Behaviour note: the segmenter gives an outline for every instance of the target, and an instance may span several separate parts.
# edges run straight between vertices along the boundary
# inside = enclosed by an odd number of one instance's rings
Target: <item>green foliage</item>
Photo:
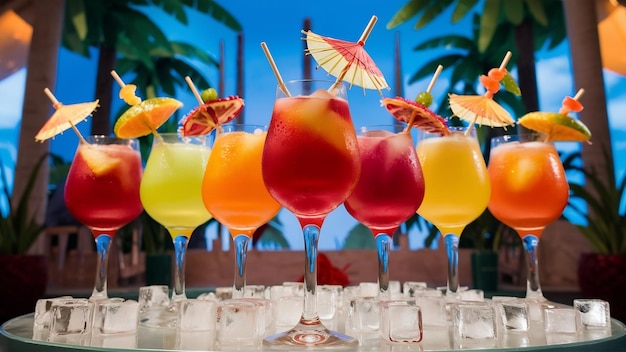
[[[34,168],[29,176],[24,190],[17,204],[12,203],[11,194],[9,190],[7,177],[3,164],[0,159],[0,180],[2,183],[2,195],[5,199],[8,206],[8,210],[4,211],[0,209],[1,213],[0,222],[0,254],[25,254],[44,229],[44,225],[37,222],[34,216],[29,216],[29,198],[34,186],[41,167],[47,159],[48,154],[44,154],[37,161]]]
[[[255,242],[255,246],[259,248],[288,249],[289,249],[289,244],[284,236],[283,231],[283,226],[277,214],[273,219],[263,226],[259,227],[254,234]]]
[[[588,186],[570,182],[571,196],[569,206],[575,214],[585,219],[587,223],[576,226],[599,254],[626,254],[626,210],[623,205],[626,187],[626,174],[618,181],[615,175],[614,163],[610,159],[608,151],[604,148],[603,155],[606,166],[604,170],[597,170],[593,168],[580,167],[581,154],[577,152],[568,156],[563,163],[567,170],[572,170],[583,174]],[[582,200],[585,206],[578,205],[575,200]],[[606,183],[602,181],[602,177],[606,178]]]
[[[343,249],[376,249],[376,241],[370,229],[366,226],[360,223],[359,223],[349,231],[344,244]]]
[[[411,0],[397,12],[387,25],[387,29],[391,29],[417,16],[417,21],[414,29],[420,29],[430,23],[448,8],[454,6],[450,23],[456,23],[472,13],[481,15],[480,25],[478,31],[477,40],[479,52],[485,52],[493,40],[499,26],[504,25],[508,27],[507,35],[513,36],[514,32],[511,27],[519,26],[527,19],[540,27],[546,28],[550,32],[558,31],[558,28],[564,28],[564,24],[561,6],[561,0],[486,0],[482,2],[475,0]],[[548,18],[547,13],[561,14]],[[484,4],[482,8],[478,9],[479,2]],[[558,42],[560,43],[564,38],[563,36]],[[554,35],[554,39],[559,37]]]

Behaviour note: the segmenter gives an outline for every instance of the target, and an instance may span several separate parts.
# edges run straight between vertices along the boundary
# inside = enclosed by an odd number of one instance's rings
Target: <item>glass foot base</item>
[[[304,349],[327,350],[352,350],[358,347],[358,340],[352,337],[328,329],[320,323],[311,325],[300,323],[288,331],[266,337],[263,342],[264,350],[285,350]]]

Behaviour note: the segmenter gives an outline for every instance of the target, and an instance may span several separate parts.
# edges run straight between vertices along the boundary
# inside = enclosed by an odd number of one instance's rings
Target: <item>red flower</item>
[[[349,285],[350,281],[348,275],[346,274],[347,266],[342,269],[337,268],[332,264],[327,256],[323,253],[318,253],[317,260],[317,284],[322,285],[341,285],[344,287]],[[301,276],[297,281],[304,282],[304,276]]]

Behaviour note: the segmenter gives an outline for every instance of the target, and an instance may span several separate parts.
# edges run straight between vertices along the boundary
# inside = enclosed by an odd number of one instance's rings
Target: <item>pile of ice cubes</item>
[[[391,281],[389,288],[389,298],[380,300],[378,283],[365,282],[355,286],[317,285],[317,309],[321,322],[330,329],[355,337],[363,350],[386,350],[398,345],[408,351],[486,348],[515,348],[573,342],[607,337],[612,334],[609,303],[596,299],[576,299],[571,307],[547,301],[501,296],[485,299],[482,290],[462,288],[454,295],[446,295],[445,288],[432,288],[421,282],[403,282]],[[247,285],[243,298],[232,299],[232,287],[221,287],[193,298],[170,302],[168,286],[148,286],[140,288],[137,301],[116,298],[94,301],[66,296],[39,300],[35,310],[33,339],[92,346],[132,348],[163,348],[183,350],[261,350],[263,338],[295,327],[302,313],[304,290],[302,282],[286,282],[279,286]],[[149,338],[158,330],[160,339]]]

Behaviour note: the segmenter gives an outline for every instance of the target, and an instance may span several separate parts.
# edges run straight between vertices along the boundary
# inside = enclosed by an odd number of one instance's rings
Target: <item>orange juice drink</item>
[[[438,228],[443,235],[452,234],[460,236],[465,226],[482,214],[488,204],[490,193],[490,184],[484,159],[482,155],[476,138],[457,131],[445,136],[430,138],[423,138],[418,142],[416,150],[421,164],[425,182],[425,193],[423,201],[418,210],[419,214]]]
[[[488,172],[491,180],[492,191],[489,203],[489,209],[494,216],[507,225],[515,229],[522,237],[530,233],[540,238],[543,228],[560,217],[568,202],[569,192],[569,187],[560,158],[553,144],[534,141],[524,143],[514,142],[502,144],[491,150]]]
[[[257,228],[272,219],[280,209],[280,204],[271,197],[264,184],[261,169],[261,161],[265,140],[267,133],[260,128],[249,132],[245,131],[235,131],[227,133],[218,133],[204,175],[202,185],[202,194],[205,206],[208,210],[219,222],[228,227],[233,237],[242,234],[250,237]]]

